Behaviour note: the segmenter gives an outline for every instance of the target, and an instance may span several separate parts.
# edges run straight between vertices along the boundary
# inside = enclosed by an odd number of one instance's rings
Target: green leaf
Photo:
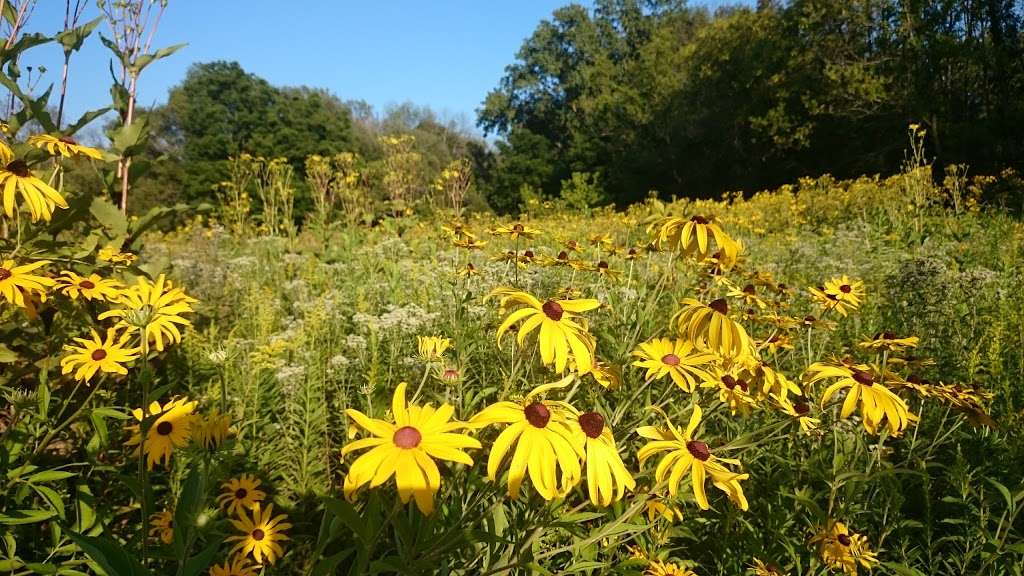
[[[17,361],[19,357],[15,352],[11,350],[4,344],[0,343],[0,363],[12,363]]]
[[[105,537],[92,537],[68,531],[67,535],[74,543],[78,545],[87,556],[94,561],[110,576],[143,576],[151,574],[136,559],[117,542]]]
[[[134,65],[130,69],[134,75],[140,74],[144,68],[156,61],[167,57],[173,54],[179,50],[187,46],[187,42],[159,49],[152,54],[144,54],[138,57]]]
[[[984,478],[997,489],[1003,497],[1007,504],[1007,509],[1012,516],[1014,515],[1015,503],[1013,498],[1009,490],[1005,485],[991,478]]]
[[[105,418],[111,418],[121,420],[128,420],[132,418],[132,416],[114,408],[106,407],[101,407],[93,410],[92,413]]]
[[[174,546],[177,557],[184,557],[188,551],[195,531],[195,518],[202,505],[205,489],[202,475],[197,467],[193,467],[184,482],[175,508],[174,521]]]
[[[353,553],[353,549],[347,549],[328,557],[322,559],[315,565],[310,573],[311,576],[324,576],[337,573],[337,566],[350,555]]]
[[[882,565],[891,570],[896,574],[900,576],[927,576],[926,574],[914,568],[902,563],[883,562]]]
[[[197,576],[201,573],[211,564],[218,553],[220,548],[220,542],[214,542],[198,554],[188,559],[183,565],[180,572],[180,576]]]
[[[45,510],[31,509],[29,510],[16,510],[12,511],[8,514],[0,514],[0,524],[7,525],[18,525],[39,523],[50,519],[58,514],[52,510]]]
[[[65,508],[63,500],[57,492],[51,488],[46,486],[32,486],[33,489],[44,499],[50,504],[57,516],[63,520],[65,517]]]
[[[351,504],[343,500],[332,498],[324,498],[324,505],[326,510],[341,520],[345,525],[351,529],[362,542],[366,544],[370,543],[371,535],[368,529],[370,524],[357,512]]]
[[[31,483],[42,483],[55,481],[70,478],[76,475],[75,473],[61,470],[47,470],[32,475],[25,479],[26,482]]]
[[[103,15],[98,17],[86,23],[74,28],[60,32],[56,35],[55,39],[63,46],[65,55],[69,55],[73,52],[78,51],[82,46],[85,40],[103,20]]]
[[[105,197],[97,196],[93,200],[90,206],[90,211],[93,215],[107,230],[110,235],[115,238],[123,238],[127,233],[128,223],[123,213]]]
[[[98,109],[86,111],[73,123],[67,126],[64,130],[65,133],[69,135],[73,135],[97,118],[104,115],[112,109],[111,107],[106,107]]]

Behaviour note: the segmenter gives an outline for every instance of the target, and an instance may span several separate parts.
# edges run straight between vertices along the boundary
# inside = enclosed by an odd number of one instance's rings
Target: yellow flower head
[[[660,518],[670,523],[675,523],[681,520],[683,516],[682,510],[671,501],[662,497],[656,497],[649,499],[646,503],[646,511],[649,523],[653,523]]]
[[[250,565],[248,557],[244,555],[236,555],[235,557],[219,565],[213,565],[210,569],[209,576],[257,576],[257,568]]]
[[[687,298],[682,301],[683,307],[673,318],[680,334],[699,347],[708,349],[725,358],[736,359],[752,355],[752,343],[743,326],[728,317],[729,309],[726,299],[717,299],[706,305],[692,298]]]
[[[118,265],[123,265],[127,266],[132,264],[137,258],[134,254],[121,252],[116,246],[107,246],[101,249],[100,249],[97,256],[100,261]]]
[[[840,417],[846,419],[856,410],[859,402],[861,416],[866,430],[872,434],[878,434],[878,427],[885,422],[891,435],[897,435],[917,420],[916,416],[910,413],[905,401],[890,390],[874,365],[848,365],[836,362],[817,362],[808,367],[805,377],[809,385],[827,379],[836,379],[822,394],[821,405],[824,406],[838,390],[847,389],[846,397],[842,405]]]
[[[702,409],[695,403],[690,420],[685,430],[680,432],[662,412],[667,427],[644,426],[637,429],[638,435],[652,440],[640,449],[638,457],[641,464],[652,456],[660,452],[668,452],[662,459],[657,467],[655,475],[657,481],[668,480],[669,493],[675,498],[683,476],[690,473],[695,500],[700,508],[706,510],[710,508],[704,486],[706,477],[710,476],[714,485],[725,493],[743,510],[748,510],[748,503],[739,482],[749,478],[748,474],[735,473],[726,468],[724,464],[739,466],[739,460],[720,458],[712,454],[706,443],[694,439],[694,434],[702,419]]]
[[[496,227],[489,232],[496,236],[506,236],[515,241],[521,237],[529,239],[535,237],[541,233],[540,230],[518,222],[515,223]]]
[[[776,566],[772,564],[766,563],[759,559],[754,557],[748,571],[755,576],[786,576],[787,573],[783,572]]]
[[[472,465],[473,461],[464,451],[469,448],[481,448],[480,443],[466,434],[455,432],[466,427],[465,423],[451,420],[455,409],[447,403],[436,409],[429,405],[421,406],[406,404],[406,385],[403,381],[395,390],[392,401],[393,422],[371,418],[356,409],[347,409],[346,413],[354,426],[370,433],[373,437],[356,440],[345,445],[342,449],[343,456],[357,450],[371,449],[352,462],[344,481],[344,494],[350,501],[363,485],[376,488],[394,476],[401,501],[406,504],[413,497],[421,513],[431,514],[434,508],[433,495],[439,491],[441,483],[440,473],[434,459],[439,459]]]
[[[144,444],[141,438],[141,424],[133,424],[128,426],[131,436],[126,443],[127,446],[136,446],[134,454],[139,455],[139,445],[143,443],[143,449],[146,455],[147,465],[150,469],[157,463],[162,461],[165,465],[169,464],[174,449],[186,446],[191,438],[191,432],[195,416],[194,411],[197,403],[186,398],[173,399],[163,406],[158,402],[152,402],[145,413],[140,409],[133,410],[133,415],[137,421],[141,423],[146,419],[151,419]]]
[[[449,338],[434,336],[423,337],[417,335],[418,353],[420,360],[427,363],[437,362],[443,359],[445,352],[451,347],[452,343]]]
[[[78,346],[68,344],[63,347],[69,353],[61,360],[62,374],[68,374],[75,370],[74,378],[87,383],[97,372],[127,375],[127,369],[122,365],[138,358],[140,350],[136,347],[126,346],[131,338],[131,334],[127,332],[118,335],[118,328],[107,328],[105,339],[101,339],[99,335],[95,330],[91,330],[92,339],[74,338]]]
[[[643,572],[643,576],[697,576],[696,573],[683,566],[673,563],[655,560],[651,560]]]
[[[257,564],[274,564],[277,558],[283,556],[284,550],[279,542],[290,539],[284,532],[293,526],[285,521],[288,517],[283,514],[273,517],[273,505],[268,505],[265,510],[261,510],[261,505],[257,503],[252,506],[252,516],[247,515],[245,509],[239,508],[237,520],[231,520],[232,525],[242,534],[229,537],[225,540],[239,542],[232,548],[231,553],[239,552],[242,557],[251,554]]]
[[[684,256],[700,261],[712,257],[716,258],[720,267],[727,270],[735,266],[741,246],[721,229],[718,223],[712,218],[697,215],[687,219],[676,217],[665,217],[655,221],[646,229],[659,249],[666,248],[677,250]]]
[[[902,352],[909,348],[916,348],[919,343],[919,338],[915,336],[904,337],[900,337],[891,332],[884,332],[877,334],[874,338],[859,343],[858,346],[876,352]]]
[[[498,472],[509,451],[516,445],[509,466],[508,493],[511,498],[517,497],[522,483],[528,472],[534,487],[541,496],[548,500],[563,496],[582,479],[581,461],[585,456],[584,445],[577,431],[579,412],[565,402],[535,399],[548,390],[566,387],[574,377],[570,375],[557,382],[540,386],[531,391],[521,403],[502,401],[490,405],[472,418],[468,424],[478,427],[499,423],[508,424],[492,445],[488,461],[488,477],[493,481],[497,481]]]
[[[118,325],[133,331],[142,331],[149,342],[154,343],[157,351],[163,351],[166,343],[180,343],[182,335],[179,326],[188,326],[192,323],[181,315],[193,312],[192,304],[198,301],[188,296],[182,289],[173,287],[162,274],[155,281],[139,276],[137,284],[122,291],[121,308],[109,310],[99,315],[99,319],[120,318]]]
[[[879,563],[876,554],[870,550],[866,537],[852,532],[842,522],[830,521],[826,527],[810,539],[810,543],[817,544],[823,562],[833,568],[842,569],[845,574],[855,576],[858,572],[858,565],[869,570]]]
[[[243,474],[237,478],[230,479],[222,485],[222,492],[217,498],[218,505],[230,515],[245,509],[252,509],[266,498],[266,493],[258,489],[261,484],[259,479],[249,474]]]
[[[810,294],[822,307],[826,311],[834,310],[842,316],[846,316],[849,310],[855,310],[859,308],[865,294],[863,282],[850,280],[847,275],[828,280],[823,287],[809,288]]]
[[[8,302],[17,306],[24,308],[30,305],[26,300],[26,294],[39,294],[45,302],[46,289],[54,285],[54,279],[30,274],[37,269],[50,263],[46,260],[40,260],[19,266],[12,260],[3,260],[0,266],[0,295]]]
[[[227,414],[220,414],[218,410],[213,410],[209,414],[197,417],[194,423],[193,438],[196,444],[200,445],[207,449],[212,449],[220,446],[230,434],[231,417]]]
[[[149,532],[150,536],[157,537],[165,544],[169,544],[173,543],[174,535],[174,517],[173,512],[165,510],[153,515],[150,520],[151,528]]]
[[[3,206],[4,214],[9,218],[13,218],[15,213],[15,194],[20,194],[23,202],[27,205],[33,222],[40,220],[50,221],[54,209],[58,207],[67,209],[68,205],[62,195],[55,189],[44,181],[33,174],[27,162],[21,159],[14,159],[13,154],[8,146],[0,142],[0,174],[0,188],[3,194]]]
[[[626,489],[633,490],[635,486],[635,481],[624,465],[618,453],[611,429],[606,424],[604,417],[596,411],[581,413],[577,419],[579,434],[584,437],[576,443],[582,442],[585,447],[585,459],[588,491],[591,501],[595,506],[606,507],[614,501],[621,500]]]
[[[56,281],[56,287],[59,292],[74,300],[80,296],[87,300],[103,300],[114,303],[119,302],[121,291],[124,287],[118,280],[103,278],[94,273],[86,277],[81,276],[71,271],[63,271]]]
[[[499,296],[502,309],[513,305],[522,306],[507,316],[496,331],[499,344],[503,335],[515,324],[521,322],[517,336],[517,345],[521,346],[529,333],[539,329],[538,343],[542,361],[546,365],[553,365],[558,373],[565,372],[571,355],[579,374],[584,374],[590,371],[593,365],[594,341],[588,330],[588,323],[578,314],[599,308],[600,304],[596,299],[549,299],[543,302],[528,293],[507,288],[497,288],[489,294],[487,298]]]
[[[645,377],[648,382],[668,376],[678,387],[687,392],[692,392],[700,382],[712,380],[713,378],[709,371],[717,361],[717,356],[710,352],[695,350],[691,342],[680,337],[673,341],[667,338],[654,338],[641,344],[632,354],[640,358],[632,365],[648,370]]]
[[[99,160],[103,159],[102,153],[97,149],[78,144],[70,135],[54,136],[46,134],[32,135],[27,140],[28,144],[47,151],[50,154],[54,156],[59,155],[65,157],[71,158],[82,155]]]

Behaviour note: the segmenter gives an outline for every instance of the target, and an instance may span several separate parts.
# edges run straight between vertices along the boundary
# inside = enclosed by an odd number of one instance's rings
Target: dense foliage
[[[713,196],[728,190],[769,188],[808,174],[832,173],[843,177],[895,171],[902,161],[904,126],[919,121],[932,135],[929,151],[942,165],[965,163],[981,173],[994,173],[1009,166],[1020,167],[1024,141],[1017,127],[1024,121],[1024,50],[1021,3],[1009,0],[919,2],[898,0],[799,0],[758,2],[756,7],[724,8],[713,14],[678,0],[598,0],[592,9],[571,3],[537,26],[479,112],[480,127],[503,136],[489,194],[498,208],[513,209],[524,185],[556,197],[572,172],[599,172],[611,197],[620,203],[640,200],[650,189],[668,194]]]

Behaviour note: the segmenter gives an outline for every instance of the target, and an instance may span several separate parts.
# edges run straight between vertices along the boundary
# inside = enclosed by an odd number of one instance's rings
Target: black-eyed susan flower
[[[771,396],[779,410],[797,421],[804,434],[813,434],[818,428],[820,424],[820,419],[813,417],[811,412],[812,406],[809,400],[803,396],[799,396],[792,399],[785,395],[778,395],[772,394]]]
[[[351,500],[362,486],[378,487],[395,475],[399,498],[405,504],[413,497],[421,513],[431,514],[434,508],[433,496],[441,487],[440,473],[434,459],[452,461],[471,466],[474,461],[463,450],[482,447],[478,441],[457,431],[466,428],[466,423],[451,420],[455,408],[446,403],[436,409],[429,405],[421,406],[407,404],[405,395],[407,384],[403,382],[395,390],[392,401],[392,415],[395,423],[371,418],[356,409],[347,409],[346,413],[354,425],[374,436],[349,442],[342,449],[343,456],[357,450],[371,449],[352,462],[344,481],[344,494]]]
[[[509,424],[493,442],[488,461],[488,478],[496,482],[500,468],[510,450],[515,446],[510,463],[507,483],[509,497],[517,497],[522,483],[528,472],[534,487],[547,501],[562,496],[581,480],[581,461],[585,455],[581,439],[575,429],[579,413],[565,401],[537,400],[538,396],[549,390],[564,387],[573,380],[571,375],[557,382],[540,386],[531,391],[520,404],[503,400],[491,405],[470,419],[470,426],[481,427],[496,423]]]
[[[726,299],[717,299],[706,305],[695,299],[687,298],[682,301],[683,308],[673,317],[673,322],[677,325],[679,333],[700,347],[710,349],[725,358],[738,358],[752,354],[751,340],[743,326],[728,317],[729,309]]]
[[[81,297],[87,300],[103,300],[115,303],[119,301],[123,284],[116,280],[102,277],[94,273],[83,277],[71,271],[63,271],[56,281],[56,290],[73,300]]]
[[[729,408],[732,415],[748,415],[757,402],[751,394],[750,385],[742,376],[738,377],[732,374],[719,371],[710,380],[703,383],[703,387],[715,388],[718,392],[719,400]]]
[[[606,425],[604,417],[599,413],[591,411],[580,414],[577,420],[580,431],[584,437],[585,457],[588,492],[592,503],[596,506],[605,507],[622,498],[626,489],[633,490],[635,486],[635,481],[622,462],[615,444],[611,429]]]
[[[645,576],[697,576],[697,574],[684,566],[674,563],[657,560],[650,560],[642,575]]]
[[[810,295],[827,311],[833,310],[845,317],[849,311],[858,309],[865,294],[863,282],[858,280],[850,280],[847,275],[828,280],[823,286],[809,289]]]
[[[786,350],[792,350],[794,347],[791,339],[788,335],[782,334],[775,334],[762,341],[760,341],[757,347],[758,350],[766,350],[772,354],[777,354],[781,351]]]
[[[601,386],[606,389],[614,389],[622,386],[622,376],[621,369],[617,366],[595,359],[591,370],[588,374]]]
[[[212,410],[210,413],[197,417],[194,423],[194,427],[192,435],[195,443],[209,450],[220,446],[226,440],[230,433],[231,417],[227,414],[222,414],[217,410]]]
[[[150,527],[149,536],[158,538],[162,543],[167,544],[173,543],[174,537],[174,514],[170,511],[165,510],[152,515],[150,522]]]
[[[511,239],[516,240],[520,238],[525,238],[530,239],[536,237],[542,231],[519,222],[495,227],[489,232],[493,235],[498,236],[505,236]]]
[[[842,569],[844,573],[853,576],[857,574],[859,566],[869,570],[873,568],[878,562],[877,555],[871,550],[866,538],[862,535],[851,532],[843,522],[830,521],[826,527],[813,536],[810,540],[810,544],[817,544],[820,556],[825,564],[833,568]]]
[[[678,494],[680,481],[689,473],[696,502],[700,508],[706,510],[710,508],[704,486],[706,477],[710,476],[714,485],[726,493],[733,502],[743,510],[749,509],[740,482],[749,478],[748,474],[735,473],[726,468],[724,464],[739,466],[739,460],[720,458],[713,455],[706,443],[694,439],[694,433],[701,422],[703,411],[695,403],[688,426],[682,432],[673,425],[666,414],[658,410],[666,421],[666,427],[644,426],[637,429],[638,435],[651,440],[639,450],[638,457],[641,465],[650,457],[661,452],[668,452],[657,465],[655,476],[657,481],[668,480],[669,494],[674,497]]]
[[[434,336],[417,336],[418,358],[425,363],[431,363],[438,362],[442,360],[447,350],[451,347],[452,343],[449,338]]]
[[[657,497],[649,498],[645,506],[648,520],[651,524],[660,519],[672,524],[681,520],[683,516],[682,510],[672,501],[658,495]]]
[[[767,306],[767,302],[758,295],[755,285],[751,283],[745,285],[741,288],[730,284],[727,296],[735,299],[739,301],[744,305],[748,307],[755,307],[763,311]]]
[[[240,510],[251,509],[258,504],[263,502],[266,496],[265,492],[259,489],[262,482],[252,474],[243,474],[236,478],[233,478],[222,484],[222,492],[217,498],[217,503],[221,509],[225,509],[228,515],[233,515]]]
[[[242,507],[238,509],[239,516],[237,520],[231,520],[232,525],[242,534],[228,537],[226,541],[237,541],[230,553],[238,552],[242,556],[252,555],[257,564],[274,564],[279,557],[283,556],[284,552],[281,542],[290,539],[284,532],[293,526],[286,522],[287,517],[284,513],[274,517],[272,504],[261,510],[261,505],[257,502],[252,508],[251,518]]]
[[[772,564],[766,563],[756,557],[754,557],[751,564],[748,568],[748,572],[754,576],[786,576],[787,573],[783,572],[776,566]]]
[[[142,443],[140,423],[127,426],[132,435],[125,445],[136,447],[134,454],[138,456],[140,443],[145,454],[148,468],[152,469],[155,464],[162,461],[166,466],[169,462],[174,449],[186,447],[191,438],[191,431],[195,417],[194,412],[197,403],[186,398],[176,398],[163,405],[156,401],[152,402],[145,413],[140,409],[135,409],[132,413],[136,420],[141,423],[146,419],[156,418],[149,424],[145,441]]]
[[[44,181],[33,174],[27,162],[21,159],[15,159],[13,153],[7,145],[0,141],[0,189],[3,193],[3,207],[5,215],[9,218],[13,218],[15,213],[15,195],[20,194],[22,200],[28,208],[33,222],[42,219],[49,222],[55,207],[67,208],[68,204],[60,193]]]
[[[647,230],[659,248],[667,247],[679,251],[683,256],[694,257],[698,262],[717,254],[718,265],[727,270],[735,265],[741,246],[721,229],[718,223],[712,218],[697,215],[687,219],[676,217],[664,217],[652,223]]]
[[[865,365],[849,365],[833,362],[819,362],[813,364],[808,368],[805,376],[809,385],[832,377],[838,379],[826,388],[820,400],[823,407],[838,390],[847,389],[846,397],[843,402],[840,417],[846,419],[859,407],[864,427],[870,434],[878,434],[878,428],[884,421],[891,435],[897,435],[917,420],[916,416],[910,413],[906,403],[888,388],[873,366]]]
[[[466,266],[458,269],[457,274],[460,277],[466,278],[480,275],[479,270],[471,263],[467,263]]]
[[[0,264],[0,294],[7,302],[23,308],[27,307],[26,294],[39,294],[45,299],[47,289],[54,285],[54,279],[30,273],[50,263],[48,260],[40,260],[18,266],[14,260],[3,260]]]
[[[880,352],[902,352],[909,348],[916,348],[919,343],[919,338],[915,336],[904,337],[900,337],[891,332],[883,332],[878,334],[874,338],[859,343],[858,346],[871,351]]]
[[[176,288],[161,274],[154,282],[144,277],[139,277],[136,284],[122,291],[121,303],[122,307],[106,311],[99,315],[99,319],[116,318],[120,319],[118,325],[133,331],[141,331],[149,342],[153,343],[158,351],[163,351],[166,344],[179,343],[182,337],[180,326],[190,326],[191,322],[181,315],[193,312],[192,305],[198,301],[189,296],[180,288]]]
[[[235,557],[228,560],[222,564],[210,566],[209,576],[257,576],[257,568],[251,565],[247,556],[241,555],[236,555]]]
[[[123,252],[115,246],[106,246],[98,251],[97,257],[100,261],[118,265],[128,266],[137,260],[137,256],[131,253]]]
[[[87,156],[94,159],[101,160],[103,159],[102,153],[97,149],[80,144],[71,137],[66,135],[56,136],[45,134],[39,134],[28,137],[27,143],[41,149],[46,150],[49,154],[54,156],[59,155],[64,157],[71,158],[78,156]]]
[[[516,323],[521,323],[517,336],[517,344],[521,345],[529,333],[539,329],[538,344],[542,361],[546,365],[553,365],[557,373],[563,373],[568,365],[571,354],[579,374],[587,373],[592,367],[594,344],[585,319],[578,314],[599,308],[600,304],[597,299],[549,299],[543,302],[528,293],[507,288],[497,288],[486,297],[500,297],[500,305],[503,309],[512,306],[522,306],[506,317],[497,330],[497,339],[500,345],[502,336]]]
[[[62,374],[68,374],[74,371],[74,378],[86,383],[98,372],[127,375],[128,371],[124,364],[134,361],[139,357],[140,349],[128,345],[133,336],[127,332],[118,334],[118,328],[107,328],[105,338],[101,338],[95,330],[91,330],[91,339],[77,338],[72,339],[79,345],[66,344],[64,348],[67,353],[61,360]]]
[[[673,340],[666,338],[652,338],[651,340],[641,343],[632,354],[640,359],[634,362],[633,365],[648,370],[645,377],[648,382],[668,376],[679,388],[691,393],[700,382],[713,379],[709,371],[717,360],[715,354],[706,351],[696,350],[691,342],[682,338]]]

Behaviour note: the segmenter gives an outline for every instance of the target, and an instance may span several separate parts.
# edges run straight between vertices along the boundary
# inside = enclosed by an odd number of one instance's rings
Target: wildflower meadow
[[[1024,224],[1009,206],[1024,190],[1014,171],[979,176],[935,164],[926,151],[932,133],[922,124],[905,125],[902,166],[891,174],[854,178],[806,177],[776,188],[699,198],[652,193],[621,206],[594,201],[593,180],[577,176],[561,197],[525,192],[516,210],[499,213],[479,205],[473,163],[465,156],[437,167],[426,182],[410,177],[421,165],[412,134],[381,135],[382,160],[372,164],[357,153],[309,154],[300,165],[249,151],[231,155],[208,203],[132,206],[148,175],[149,120],[136,109],[139,75],[178,50],[150,45],[165,2],[101,3],[101,16],[48,36],[25,33],[18,2],[0,3],[9,35],[0,62],[13,105],[0,141],[0,394],[0,574],[201,576],[416,574],[614,574],[646,576],[885,574],[1024,575],[1024,291]],[[58,43],[70,61],[96,28],[115,57],[111,105],[69,122],[54,108],[56,95],[19,89],[17,58],[41,42]],[[88,146],[75,135],[104,113],[106,140]]]

